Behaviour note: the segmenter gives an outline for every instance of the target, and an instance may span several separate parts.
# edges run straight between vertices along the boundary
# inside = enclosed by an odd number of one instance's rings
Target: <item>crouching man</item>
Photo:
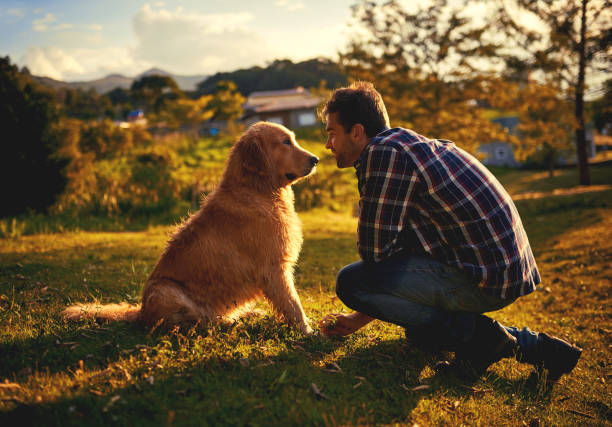
[[[325,105],[322,114],[328,135],[326,146],[334,154],[339,168],[355,167],[360,197],[358,244],[361,260],[342,268],[337,276],[336,291],[339,298],[355,312],[351,314],[329,313],[320,323],[323,334],[341,336],[351,334],[375,319],[403,326],[409,340],[423,349],[454,351],[455,359],[437,366],[462,377],[474,378],[485,372],[490,365],[506,357],[516,357],[519,361],[532,364],[552,382],[575,367],[582,350],[560,339],[545,334],[503,325],[482,313],[498,310],[533,292],[540,279],[535,260],[518,212],[509,195],[495,177],[475,158],[449,141],[429,139],[408,129],[390,128],[386,109],[381,96],[370,83],[360,82],[335,91]]]

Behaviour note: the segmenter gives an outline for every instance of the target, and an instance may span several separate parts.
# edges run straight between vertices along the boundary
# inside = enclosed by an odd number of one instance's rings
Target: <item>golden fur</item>
[[[270,123],[260,122],[251,126],[233,146],[226,164],[226,168],[218,187],[203,202],[200,210],[183,223],[172,236],[144,287],[141,305],[116,304],[104,305],[82,304],[66,308],[61,314],[71,320],[89,317],[112,320],[139,321],[149,326],[193,325],[199,322],[224,321],[235,319],[248,310],[248,305],[263,296],[269,301],[277,314],[290,324],[307,333],[312,332],[293,283],[293,270],[302,245],[301,224],[294,209],[292,182],[313,172],[318,159],[297,144],[293,133],[282,126]]]

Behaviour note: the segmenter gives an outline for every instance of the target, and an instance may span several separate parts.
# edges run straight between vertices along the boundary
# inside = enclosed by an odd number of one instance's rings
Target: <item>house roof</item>
[[[306,109],[316,107],[320,101],[320,98],[312,95],[302,87],[284,90],[253,92],[248,96],[247,101],[244,105],[244,109],[249,113],[256,113]]]
[[[256,91],[251,93],[247,98],[271,97],[285,96],[300,95],[304,94],[305,95],[309,95],[309,91],[300,86],[299,87],[290,89],[279,90],[265,91]]]
[[[296,100],[285,102],[280,101],[276,101],[271,103],[257,106],[245,106],[245,108],[256,113],[267,112],[282,111],[291,110],[306,109],[316,107],[319,102],[319,99],[306,99],[304,100]]]

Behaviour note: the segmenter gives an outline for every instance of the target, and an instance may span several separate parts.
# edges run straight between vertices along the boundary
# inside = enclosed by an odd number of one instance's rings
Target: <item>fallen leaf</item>
[[[335,362],[330,362],[325,364],[325,371],[335,373],[342,373],[342,370],[339,365]]]
[[[116,395],[112,397],[103,409],[102,412],[107,412],[110,407],[117,402],[120,398],[120,396],[118,395]]]
[[[311,383],[311,389],[316,396],[321,399],[328,399],[320,390],[315,383]]]
[[[123,367],[121,368],[125,376],[127,381],[130,381],[132,377],[131,375],[126,368]]]
[[[419,391],[426,390],[431,388],[431,386],[426,384],[420,385],[410,388],[409,388],[403,384],[402,383],[402,388],[403,388],[407,391]]]

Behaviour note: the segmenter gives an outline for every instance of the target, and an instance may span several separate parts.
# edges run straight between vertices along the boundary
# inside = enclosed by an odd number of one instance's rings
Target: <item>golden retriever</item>
[[[219,185],[203,202],[201,208],[176,230],[144,286],[141,305],[117,304],[100,305],[92,304],[80,304],[69,307],[62,312],[65,318],[72,320],[88,317],[111,320],[139,321],[148,326],[194,325],[199,322],[232,321],[248,311],[249,304],[263,296],[270,302],[275,312],[289,324],[306,333],[312,332],[293,283],[293,270],[302,245],[301,223],[294,209],[294,199],[291,183],[314,172],[318,158],[298,145],[292,132],[283,126],[265,122],[258,122],[250,127],[232,147]]]

